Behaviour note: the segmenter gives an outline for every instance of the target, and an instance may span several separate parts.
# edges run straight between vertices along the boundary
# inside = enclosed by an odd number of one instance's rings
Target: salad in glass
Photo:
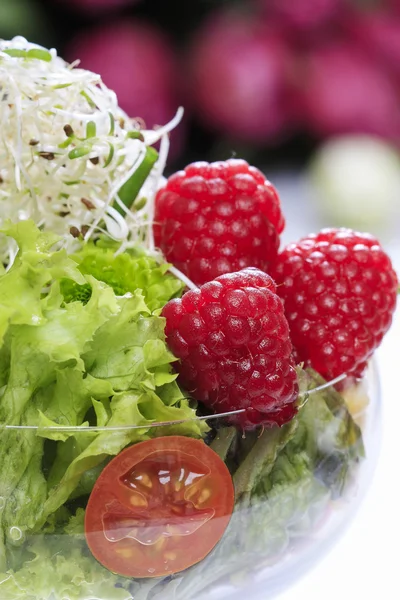
[[[376,391],[364,387],[374,381],[370,359],[390,326],[396,302],[398,280],[388,257],[374,236],[345,229],[326,229],[280,249],[284,221],[277,191],[259,170],[240,159],[194,163],[165,180],[163,175],[168,153],[168,133],[181,119],[181,112],[167,125],[151,132],[121,111],[114,93],[105,87],[99,76],[64,62],[55,52],[17,38],[0,42],[0,252],[0,456],[0,597],[4,599],[139,600],[233,597],[235,589],[244,589],[255,574],[265,583],[264,596],[271,597],[301,556],[310,556],[310,547],[321,549],[342,521],[343,506],[354,497],[363,479],[361,466],[371,460],[368,435],[378,424]]]

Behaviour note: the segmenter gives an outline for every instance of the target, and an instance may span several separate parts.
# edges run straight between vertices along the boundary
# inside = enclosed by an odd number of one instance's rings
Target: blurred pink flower
[[[377,11],[356,12],[348,24],[349,33],[358,41],[365,52],[374,57],[382,61],[382,65],[390,70],[398,76],[400,76],[400,15],[394,15],[387,12]]]
[[[263,144],[284,134],[288,128],[291,120],[286,78],[290,69],[290,53],[278,31],[267,29],[249,16],[239,13],[229,11],[216,14],[212,14],[195,36],[189,57],[188,68],[190,101],[194,107],[200,119],[208,126],[236,139],[254,143]]]
[[[117,93],[119,104],[128,115],[133,118],[137,117],[144,120],[148,128],[164,124],[173,117],[179,105],[178,92],[178,77],[176,59],[173,49],[168,40],[157,28],[144,22],[118,21],[106,26],[104,25],[82,33],[72,40],[66,51],[67,59],[71,61],[79,58],[82,67],[100,74],[105,84]],[[172,149],[178,151],[182,136],[182,125],[180,125],[177,134],[173,135],[174,142]]]
[[[395,12],[398,12],[400,15],[400,0],[382,0],[382,4]]]
[[[353,43],[338,42],[319,49],[305,59],[304,70],[299,81],[299,104],[302,108],[304,125],[320,136],[344,133],[371,133],[390,139],[400,140],[400,106],[396,91],[389,77]]]
[[[57,1],[62,2],[82,11],[83,12],[94,12],[99,10],[104,11],[115,9],[117,9],[123,6],[136,3],[141,0],[59,0]]]
[[[285,25],[301,30],[307,30],[319,27],[327,23],[330,19],[339,14],[344,5],[344,0],[258,0],[260,6],[266,10],[266,13],[280,18]]]

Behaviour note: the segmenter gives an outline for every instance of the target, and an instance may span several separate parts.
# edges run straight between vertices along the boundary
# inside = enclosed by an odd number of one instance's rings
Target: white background
[[[355,517],[346,532],[329,554],[291,588],[278,596],[278,600],[400,600],[400,402],[400,308],[395,316],[394,323],[377,354],[382,390],[382,442],[378,463],[367,493]],[[320,221],[302,197],[301,182],[285,177],[277,181],[287,218],[286,241],[297,239],[301,235],[317,230],[321,225]],[[384,241],[385,245],[392,257],[396,270],[400,274],[400,228],[396,227]]]
[[[344,536],[321,562],[292,588],[279,596],[277,600],[364,600],[375,599],[395,600],[400,598],[400,493],[399,489],[400,471],[400,395],[398,389],[398,380],[400,376],[400,313],[398,312],[393,326],[378,354],[378,362],[380,370],[382,387],[383,430],[381,451],[375,473],[366,496],[349,528]]]

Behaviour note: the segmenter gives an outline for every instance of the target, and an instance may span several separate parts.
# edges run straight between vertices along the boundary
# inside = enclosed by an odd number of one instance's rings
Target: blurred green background
[[[82,66],[100,73],[105,83],[117,92],[121,106],[131,117],[141,117],[150,128],[171,119],[179,105],[185,106],[184,120],[172,135],[168,173],[198,159],[209,160],[240,156],[261,167],[278,186],[284,203],[289,203],[297,231],[312,224],[347,225],[370,230],[391,239],[397,231],[400,189],[400,171],[398,149],[400,142],[400,0],[0,0],[0,37],[7,38],[20,35],[45,46],[56,47],[60,55],[70,61],[80,58]]]

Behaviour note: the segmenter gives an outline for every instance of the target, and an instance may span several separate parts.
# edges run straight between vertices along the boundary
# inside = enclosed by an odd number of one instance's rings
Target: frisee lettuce
[[[0,459],[2,466],[0,477],[0,572],[7,572],[11,559],[15,564],[16,549],[30,533],[40,532],[51,524],[57,532],[57,520],[67,500],[89,493],[98,473],[107,461],[129,444],[167,433],[200,437],[207,428],[203,422],[194,420],[196,413],[177,385],[172,367],[175,359],[166,346],[164,335],[164,319],[158,315],[162,304],[182,290],[181,284],[165,273],[166,268],[145,257],[114,258],[110,250],[98,249],[100,266],[94,274],[96,247],[81,251],[82,260],[69,257],[64,250],[54,250],[58,238],[39,231],[31,221],[6,226],[4,233],[16,241],[20,250],[11,268],[0,277]],[[70,293],[66,299],[62,289],[72,290],[75,286],[86,287],[91,291],[83,301]],[[78,430],[85,425],[104,427],[137,426],[133,428],[104,431]],[[159,421],[185,421],[168,428],[150,426]],[[6,429],[4,425],[36,425],[38,429]],[[51,430],[55,426],[72,426],[79,429],[73,431]],[[0,597],[5,597],[4,582],[0,586]]]
[[[98,244],[89,243],[72,257],[77,263],[79,271],[85,275],[91,275],[97,279],[106,283],[111,287],[117,295],[123,295],[129,292],[134,293],[136,289],[141,289],[148,308],[152,311],[162,308],[169,299],[181,295],[184,285],[180,280],[168,273],[168,264],[159,264],[151,257],[138,249],[134,249],[120,254],[114,255],[119,246],[109,240],[99,240]],[[63,282],[63,295],[69,300],[79,299],[84,302],[90,298],[90,285],[80,285],[70,279]]]

